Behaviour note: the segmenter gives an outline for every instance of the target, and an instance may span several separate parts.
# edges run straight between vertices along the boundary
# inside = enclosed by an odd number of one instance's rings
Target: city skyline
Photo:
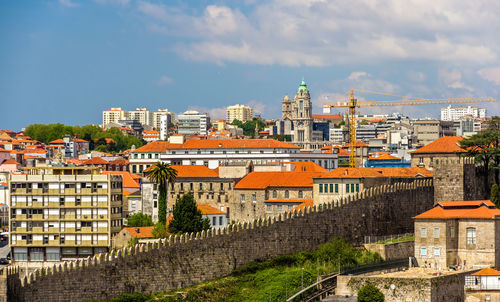
[[[2,106],[21,105],[22,113],[12,115],[12,110],[2,110],[0,128],[18,130],[32,123],[99,124],[102,111],[116,106],[131,110],[139,107],[162,108],[178,113],[191,109],[209,113],[213,119],[224,117],[225,107],[239,103],[249,105],[266,118],[279,118],[282,98],[286,94],[293,96],[303,76],[310,89],[314,113],[320,113],[327,94],[335,100],[350,88],[356,88],[423,97],[491,96],[498,99],[500,80],[500,60],[495,50],[500,6],[493,1],[486,1],[487,13],[481,4],[464,2],[428,2],[408,3],[403,7],[388,3],[384,12],[379,12],[364,1],[348,4],[313,2],[276,1],[262,2],[255,1],[203,3],[199,5],[153,1],[85,1],[56,0],[24,5],[13,1],[0,4],[0,44],[8,46],[0,49],[0,97]],[[378,109],[384,113],[399,112],[416,117],[438,117],[440,105],[433,106]],[[489,115],[498,115],[500,106],[496,103],[478,105],[486,108]],[[411,15],[413,11],[428,15],[425,22]],[[346,12],[352,12],[352,16],[346,20]]]

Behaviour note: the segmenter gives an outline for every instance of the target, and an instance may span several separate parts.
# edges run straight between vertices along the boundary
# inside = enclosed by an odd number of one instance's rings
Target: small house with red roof
[[[434,167],[435,159],[459,159],[461,155],[467,151],[460,147],[460,141],[463,140],[463,137],[457,136],[444,136],[414,151],[410,152],[411,158],[411,167],[423,167],[432,171]]]
[[[452,267],[460,267],[468,269],[487,267],[500,267],[500,232],[500,212],[490,200],[478,200],[476,201],[441,201],[433,208],[414,217],[415,241],[415,256],[419,266],[445,269]]]
[[[158,239],[153,239],[153,235],[152,233],[154,226],[149,226],[147,227],[124,227],[120,232],[115,235],[114,240],[114,248],[120,248],[127,247],[128,244],[132,239],[137,238],[139,241],[139,243],[146,243],[149,241],[155,241]]]
[[[200,204],[196,206],[201,212],[203,218],[207,218],[210,222],[210,226],[213,228],[221,228],[226,226],[228,218],[227,220],[226,212],[222,211],[217,208],[204,204]]]
[[[10,172],[19,171],[21,168],[21,164],[11,159],[6,159],[8,160],[4,160],[1,164],[0,162],[0,172]]]
[[[470,275],[465,277],[465,292],[466,296],[465,301],[500,301],[500,271],[489,267],[486,267]]]

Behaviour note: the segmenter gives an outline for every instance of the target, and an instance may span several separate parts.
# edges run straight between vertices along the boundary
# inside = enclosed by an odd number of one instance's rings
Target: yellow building
[[[98,168],[78,167],[41,167],[26,169],[27,175],[10,175],[9,183],[10,197],[10,242],[14,261],[57,261],[70,258],[85,257],[98,253],[107,252],[111,244],[111,238],[121,230],[123,218],[122,185],[122,175],[101,175]]]
[[[119,107],[115,108],[112,108],[108,110],[103,111],[103,115],[102,126],[106,127],[107,124],[114,123],[118,123],[119,120],[123,120],[128,118],[128,112],[124,110],[123,110]]]
[[[228,123],[231,123],[236,119],[244,123],[249,120],[252,120],[253,116],[253,110],[251,107],[240,104],[237,104],[232,106],[228,106],[226,109],[226,119]]]

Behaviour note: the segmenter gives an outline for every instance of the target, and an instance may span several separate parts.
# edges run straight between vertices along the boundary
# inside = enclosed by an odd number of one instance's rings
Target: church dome
[[[301,91],[305,93],[306,92],[308,92],[308,89],[306,84],[304,80],[303,79],[299,87],[297,92],[300,93]]]
[[[288,94],[286,95],[285,96],[283,100],[283,102],[290,102],[290,100]]]

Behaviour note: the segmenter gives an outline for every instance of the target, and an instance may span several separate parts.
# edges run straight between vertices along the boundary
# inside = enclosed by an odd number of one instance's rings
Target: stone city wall
[[[383,259],[387,261],[390,260],[401,259],[411,257],[413,257],[415,252],[414,247],[414,241],[413,240],[409,241],[392,243],[380,244],[375,243],[371,244],[364,244],[364,247],[368,250],[372,252],[376,252],[380,254]]]
[[[431,180],[418,180],[411,184],[399,184],[372,188],[359,194],[307,209],[303,212],[287,213],[271,219],[259,220],[249,223],[240,223],[220,229],[169,237],[159,242],[147,244],[141,251],[139,247],[119,249],[116,253],[102,254],[89,259],[66,263],[51,269],[39,270],[20,280],[18,268],[8,268],[2,272],[7,275],[8,292],[8,301],[78,301],[96,299],[110,299],[124,293],[140,292],[151,293],[184,287],[226,275],[252,261],[269,259],[281,255],[314,250],[318,245],[326,242],[334,236],[339,236],[352,243],[361,244],[364,235],[383,235],[404,233],[414,231],[412,217],[432,207],[434,198],[434,188]]]

